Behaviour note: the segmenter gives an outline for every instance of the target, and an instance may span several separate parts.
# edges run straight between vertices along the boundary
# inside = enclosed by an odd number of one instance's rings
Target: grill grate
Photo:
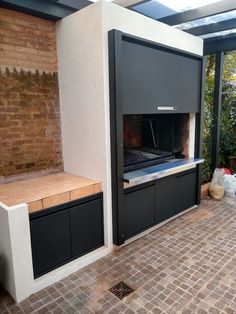
[[[133,292],[134,292],[134,289],[133,289],[125,283],[122,281],[121,281],[109,289],[110,292],[114,294],[117,298],[122,299],[127,296]]]

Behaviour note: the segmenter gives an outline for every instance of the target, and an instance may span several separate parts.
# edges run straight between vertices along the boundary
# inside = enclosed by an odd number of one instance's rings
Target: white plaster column
[[[8,207],[2,203],[0,203],[0,275],[1,281],[5,287],[16,301],[19,302],[23,300],[31,294],[32,294],[33,284],[33,273],[32,258],[30,238],[29,218],[28,211],[28,206],[24,204]]]

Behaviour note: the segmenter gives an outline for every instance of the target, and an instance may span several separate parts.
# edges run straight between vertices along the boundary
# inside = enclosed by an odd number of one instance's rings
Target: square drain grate
[[[133,289],[125,283],[122,281],[121,281],[115,285],[108,290],[114,294],[114,295],[120,299],[122,299],[127,296],[133,292],[134,292],[134,289]]]

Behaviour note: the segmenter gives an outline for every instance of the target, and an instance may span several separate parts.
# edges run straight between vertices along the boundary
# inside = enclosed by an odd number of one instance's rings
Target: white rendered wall
[[[194,158],[195,154],[195,138],[196,122],[196,117],[195,113],[190,113],[189,116],[189,158]]]
[[[30,236],[29,223],[28,208],[26,204],[21,204],[16,206],[8,207],[1,203],[0,204],[0,279],[5,288],[12,296],[18,302],[24,299],[34,292],[32,291],[33,285],[33,273],[31,249]]]
[[[157,21],[138,13],[127,9],[115,4],[105,1],[100,1],[95,4],[97,6],[101,6],[103,22],[104,50],[107,50],[107,31],[112,29],[116,29],[135,36],[147,39],[148,40],[188,52],[193,53],[197,55],[202,56],[203,52],[203,40],[195,36],[189,34],[183,31],[176,29],[173,27]]]
[[[110,162],[110,143],[109,128],[104,96],[104,70],[103,68],[104,60],[101,5],[95,4],[65,18],[57,23],[57,38],[59,69],[60,101],[62,128],[63,152],[64,167],[65,171],[75,174],[77,174],[101,181],[104,194],[104,210],[105,242],[107,247],[112,247],[111,193]]]
[[[100,1],[65,18],[57,23],[57,37],[59,68],[60,99],[62,126],[63,154],[65,171],[90,177],[102,181],[104,197],[105,238],[107,247],[112,247],[112,226],[110,156],[110,126],[109,103],[109,78],[108,55],[108,30],[115,29],[162,44],[202,56],[203,46],[203,40],[151,19],[140,14],[106,1]]]
[[[4,205],[0,203],[0,280],[7,289],[12,295],[15,295],[15,287],[13,279],[14,275],[13,264],[11,248],[10,233],[9,228],[8,217],[8,213],[7,209]]]

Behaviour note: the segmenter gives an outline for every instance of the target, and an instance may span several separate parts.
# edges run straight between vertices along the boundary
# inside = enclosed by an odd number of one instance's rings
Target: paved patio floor
[[[208,199],[203,201],[200,207],[186,214],[116,252],[81,270],[53,285],[33,295],[19,304],[15,304],[11,297],[5,292],[0,292],[0,313],[110,313],[163,313],[167,314],[182,313],[196,313],[200,314],[209,313],[236,313],[236,199],[225,199],[219,202]],[[122,280],[136,290],[121,301],[108,290],[112,285]]]

